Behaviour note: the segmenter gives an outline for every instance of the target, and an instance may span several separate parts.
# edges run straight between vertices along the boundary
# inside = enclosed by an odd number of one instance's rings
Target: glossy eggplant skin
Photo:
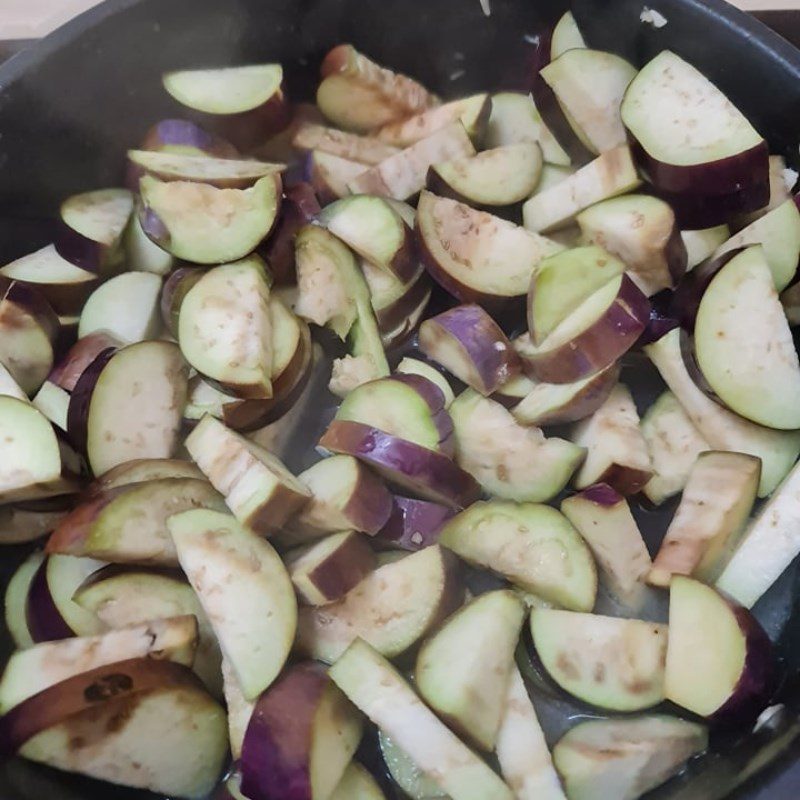
[[[530,90],[531,44],[525,40],[556,20],[568,7],[568,0],[491,0],[491,16],[485,17],[477,0],[440,0],[425,4],[424,13],[409,13],[408,0],[227,0],[110,0],[0,68],[3,99],[0,111],[3,157],[0,161],[0,241],[7,261],[51,242],[49,223],[63,198],[90,188],[120,185],[124,177],[124,151],[139,144],[149,126],[175,112],[159,81],[162,71],[212,65],[257,63],[264,55],[285,65],[288,93],[294,100],[312,99],[321,56],[335,44],[348,40],[372,58],[415,76],[448,99],[491,89]],[[659,0],[658,9],[669,21],[660,30],[640,22],[643,0],[574,0],[572,9],[590,46],[615,52],[639,66],[664,48],[674,49],[718,84],[769,139],[771,152],[796,156],[800,102],[800,54],[776,34],[721,0]],[[700,779],[723,795],[733,790],[738,776],[758,752],[771,745],[773,752],[765,760],[784,757],[784,768],[791,767],[791,757],[775,740],[794,723],[800,704],[800,687],[790,688],[780,697],[789,706],[777,726],[768,726],[733,749],[724,749],[713,764],[696,764],[682,786],[658,791],[660,800]],[[0,771],[0,796],[7,800],[101,800],[139,800],[139,793],[54,773],[29,763],[13,762]],[[800,780],[799,764],[792,773],[780,767],[743,790],[742,798],[795,798]],[[0,575],[5,585],[26,549],[4,547]],[[800,664],[800,639],[785,636],[780,649],[792,668]],[[649,373],[636,379],[645,397],[655,397],[660,389]],[[1,661],[12,647],[3,633]],[[367,764],[379,772],[380,755]]]

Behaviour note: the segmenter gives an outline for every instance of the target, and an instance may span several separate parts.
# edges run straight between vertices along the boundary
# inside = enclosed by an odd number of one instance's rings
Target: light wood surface
[[[0,0],[0,39],[24,39],[39,38],[65,22],[73,16],[97,4],[101,0]],[[800,11],[800,0],[733,0],[734,4],[744,9],[754,11],[795,9]],[[651,0],[652,6],[658,9],[658,0]],[[648,3],[643,0],[643,6]]]

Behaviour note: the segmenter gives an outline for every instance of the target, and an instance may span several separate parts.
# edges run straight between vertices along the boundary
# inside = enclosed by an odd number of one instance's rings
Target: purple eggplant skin
[[[294,243],[296,235],[300,228],[312,221],[321,211],[320,204],[312,187],[307,182],[299,182],[285,189],[284,196],[277,222],[270,235],[256,251],[262,256],[268,264],[276,285],[290,285],[296,282]]]
[[[110,247],[105,244],[91,240],[69,227],[60,219],[56,224],[56,232],[54,238],[54,246],[60,256],[75,266],[95,274],[102,272],[109,253]]]
[[[363,424],[357,422],[334,420],[320,440],[320,446],[336,453],[351,455],[375,469],[389,481],[422,498],[442,503],[456,510],[461,510],[479,498],[481,490],[474,478],[459,467],[445,455]]]
[[[177,339],[180,307],[184,299],[193,286],[201,279],[207,270],[196,267],[179,267],[172,272],[164,284],[161,295],[160,305],[161,315],[166,328],[171,335]]]
[[[26,606],[26,622],[32,638],[36,643],[48,641],[62,640],[75,636],[75,632],[71,629],[61,615],[54,603],[49,588],[47,580],[47,567],[48,559],[44,559],[30,586]]]
[[[102,371],[117,351],[117,347],[109,347],[99,353],[93,361],[84,369],[76,383],[70,397],[67,416],[67,435],[72,446],[82,455],[86,456],[86,446],[88,431],[88,424],[89,408],[93,392]]]
[[[678,316],[682,310],[675,305],[673,300],[674,290],[665,289],[649,298],[651,307],[648,321],[644,330],[637,341],[635,347],[640,348],[652,343],[681,325]]]
[[[439,450],[449,457],[455,456],[455,442],[454,427],[449,412],[444,408],[445,398],[440,388],[423,376],[408,374],[394,374],[387,380],[393,380],[409,386],[419,395],[428,406],[435,426],[439,435]]]
[[[48,376],[49,380],[68,392],[73,392],[81,376],[85,370],[97,357],[101,353],[109,348],[118,349],[123,344],[113,336],[105,331],[96,331],[77,341],[58,361]]]
[[[378,533],[375,540],[377,544],[383,544],[394,548],[411,551],[416,551],[437,543],[442,527],[455,514],[450,508],[437,503],[398,496],[394,496],[391,515],[385,525]]]
[[[408,319],[425,299],[431,289],[431,282],[424,270],[403,295],[392,303],[384,308],[376,311],[376,318],[381,334],[387,334],[399,327],[404,321]]]
[[[608,484],[600,483],[591,486],[579,492],[576,496],[603,507],[610,508],[618,504],[624,500],[624,497]]]
[[[489,315],[477,303],[455,307],[425,321],[421,325],[419,338],[420,348],[425,355],[441,364],[482,394],[487,397],[522,370],[520,360],[504,333]],[[469,377],[464,370],[455,370],[437,357],[440,341],[453,339],[460,347],[473,375]]]
[[[140,202],[138,205],[138,214],[141,227],[145,234],[156,244],[162,247],[168,246],[171,239],[171,235],[166,225],[158,214],[151,208]]]
[[[0,276],[0,303],[8,302],[26,312],[33,317],[45,333],[51,344],[55,345],[58,336],[60,325],[59,318],[45,298],[35,287],[27,283]]]

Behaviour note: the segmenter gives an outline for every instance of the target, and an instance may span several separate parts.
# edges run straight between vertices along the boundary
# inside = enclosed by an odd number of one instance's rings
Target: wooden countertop
[[[99,3],[101,0],[0,0],[0,39],[32,39],[39,38],[65,22],[72,17]],[[759,11],[782,10],[800,10],[800,0],[733,0],[734,4],[746,10]],[[653,0],[653,6],[657,7],[657,0]]]

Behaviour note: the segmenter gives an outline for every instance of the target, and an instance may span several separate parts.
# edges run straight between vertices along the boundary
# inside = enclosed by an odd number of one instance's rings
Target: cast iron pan
[[[491,0],[492,16],[485,17],[477,0],[109,0],[0,68],[0,264],[49,242],[51,221],[60,199],[75,192],[121,184],[124,150],[137,144],[148,125],[160,118],[178,113],[160,86],[160,74],[169,69],[279,60],[286,69],[291,97],[311,99],[321,55],[335,43],[351,42],[377,60],[416,77],[447,98],[482,89],[528,89],[532,37],[567,8],[568,0]],[[643,0],[575,0],[574,11],[591,46],[618,52],[638,65],[665,47],[686,57],[725,90],[769,139],[773,152],[783,153],[797,166],[800,131],[800,53],[761,24],[718,0],[656,0],[653,4],[669,21],[661,30],[639,23]],[[649,796],[663,800],[711,800],[728,796],[758,800],[796,800],[800,795],[800,601],[797,569],[794,564],[755,609],[760,619],[777,640],[786,675],[774,716],[755,733],[744,729],[714,740],[709,755],[693,763],[684,775]],[[0,800],[132,800],[146,795],[65,775],[18,760],[0,766]],[[646,402],[658,389],[652,375],[640,365],[627,376],[639,402]],[[4,548],[0,554],[0,584],[5,583],[25,553],[23,548]],[[658,536],[673,508],[657,513],[636,509],[645,528]],[[378,770],[374,743],[366,742],[362,756]],[[11,644],[3,631],[0,658],[6,658]]]

